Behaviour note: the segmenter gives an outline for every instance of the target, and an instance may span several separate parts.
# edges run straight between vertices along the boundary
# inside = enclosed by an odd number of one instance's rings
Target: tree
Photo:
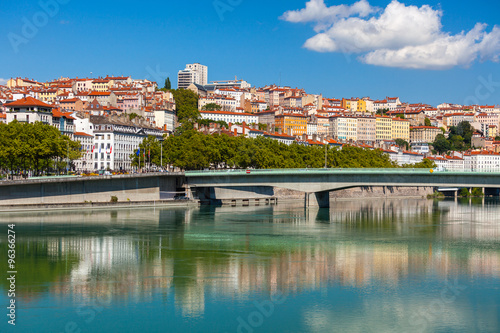
[[[441,154],[450,150],[451,146],[450,143],[443,134],[440,134],[436,136],[435,140],[432,144],[432,145],[437,152]]]
[[[495,139],[495,141],[500,141],[500,136],[496,136]]]
[[[198,110],[198,95],[190,90],[184,89],[176,89],[171,91],[175,99],[177,116],[180,123],[189,122],[195,122],[200,118],[200,114]]]
[[[215,103],[209,103],[202,107],[202,110],[207,111],[219,111],[223,108],[221,106]]]
[[[164,89],[169,90],[171,89],[171,84],[170,79],[168,76],[167,79],[165,81]]]
[[[399,146],[399,147],[404,149],[409,150],[410,144],[406,141],[402,139],[396,139],[395,141],[397,146]]]
[[[465,144],[470,146],[474,130],[472,126],[469,122],[465,121],[461,121],[456,128],[456,134],[462,137]]]
[[[425,118],[425,126],[432,126],[431,122],[429,118]]]
[[[432,169],[437,167],[436,163],[428,159],[424,159],[422,162],[414,164],[404,165],[403,168],[428,169]]]

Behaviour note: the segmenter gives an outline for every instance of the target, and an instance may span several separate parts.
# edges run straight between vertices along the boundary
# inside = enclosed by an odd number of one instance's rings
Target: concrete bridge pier
[[[321,192],[305,193],[305,208],[315,207],[324,208],[330,208],[330,204],[329,191],[325,191]]]

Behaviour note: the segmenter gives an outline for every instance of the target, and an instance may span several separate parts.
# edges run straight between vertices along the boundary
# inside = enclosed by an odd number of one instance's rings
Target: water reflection
[[[18,270],[24,273],[18,277],[18,298],[29,304],[48,295],[82,305],[98,298],[114,303],[147,302],[157,297],[174,300],[183,317],[201,317],[206,313],[207,297],[233,302],[247,302],[253,295],[296,294],[325,290],[329,286],[351,287],[361,290],[374,287],[396,289],[412,280],[424,280],[431,276],[443,281],[459,277],[475,277],[500,278],[499,223],[500,204],[495,200],[472,202],[413,200],[368,200],[364,201],[338,201],[329,209],[304,210],[300,205],[252,207],[234,207],[177,209],[133,209],[123,210],[2,214],[2,222],[17,224],[17,253]],[[349,315],[326,307],[317,310],[314,306],[304,310],[305,322],[310,331],[321,331],[333,321],[350,329]],[[382,317],[380,305],[396,314],[411,310],[407,302],[399,307],[397,298],[378,298],[366,297],[363,307],[366,316]],[[416,298],[411,301],[422,307],[430,300]],[[7,246],[1,243],[1,256],[6,258]],[[6,272],[5,262],[0,262],[0,269]],[[1,281],[1,287],[6,290],[6,281]],[[466,318],[459,312],[456,317]],[[452,313],[455,309],[444,309]]]

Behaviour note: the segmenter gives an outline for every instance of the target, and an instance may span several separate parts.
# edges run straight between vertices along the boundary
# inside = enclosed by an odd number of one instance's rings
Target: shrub
[[[118,202],[118,197],[116,196],[112,196],[110,202],[114,203]]]
[[[471,195],[468,189],[466,188],[462,188],[459,193],[459,196],[462,197],[470,197]]]
[[[473,188],[471,193],[473,197],[483,197],[484,195],[484,194],[481,188]]]

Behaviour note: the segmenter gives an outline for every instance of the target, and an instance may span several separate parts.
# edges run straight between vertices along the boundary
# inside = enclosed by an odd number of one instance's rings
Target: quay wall
[[[53,204],[98,203],[110,202],[112,197],[116,197],[119,202],[137,202],[160,201],[160,192],[176,192],[177,188],[183,184],[183,176],[177,175],[149,175],[147,176],[121,176],[90,178],[41,179],[18,181],[6,181],[0,182],[0,205],[30,205]]]

